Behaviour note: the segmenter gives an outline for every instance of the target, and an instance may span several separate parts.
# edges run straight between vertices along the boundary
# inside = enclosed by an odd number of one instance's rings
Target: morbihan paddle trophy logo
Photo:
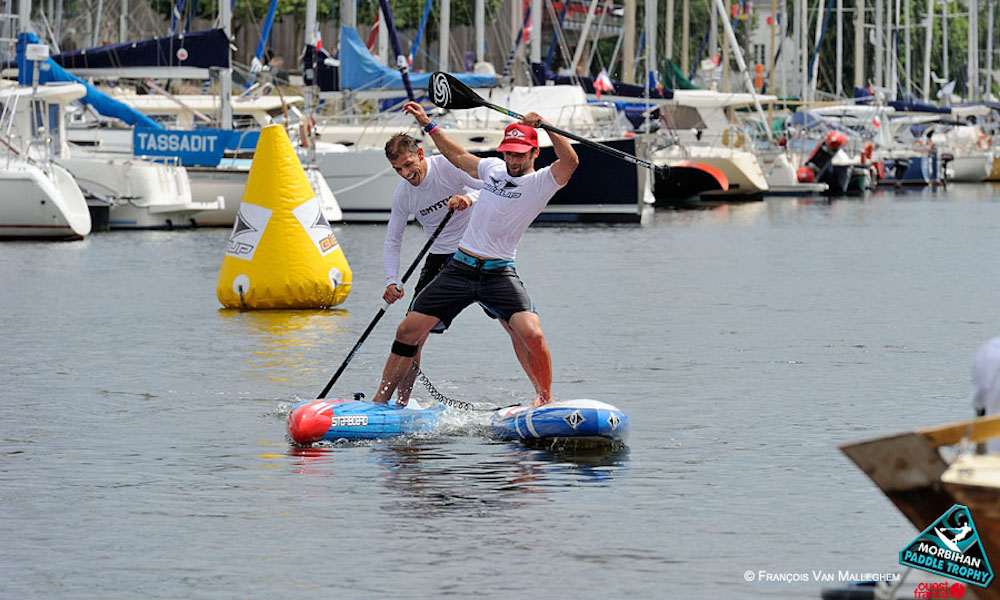
[[[432,76],[432,85],[433,103],[438,106],[446,106],[451,103],[451,91],[449,83],[443,73],[437,73]]]
[[[993,573],[988,561],[970,512],[967,507],[956,504],[900,552],[900,564],[919,569],[982,587],[987,587],[993,578]]]

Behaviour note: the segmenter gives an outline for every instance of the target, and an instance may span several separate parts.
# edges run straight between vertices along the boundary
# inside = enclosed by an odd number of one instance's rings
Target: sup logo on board
[[[912,567],[982,587],[987,587],[993,578],[993,573],[984,550],[970,512],[967,507],[956,504],[929,527],[900,552],[900,564]]]
[[[252,260],[261,238],[265,230],[273,211],[269,209],[243,201],[240,205],[227,248],[227,255],[246,260]]]
[[[579,410],[576,410],[571,413],[565,416],[564,421],[574,430],[578,428],[586,419],[582,415]]]

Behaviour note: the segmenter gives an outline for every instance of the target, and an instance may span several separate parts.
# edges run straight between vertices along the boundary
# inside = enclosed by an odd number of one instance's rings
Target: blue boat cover
[[[354,28],[341,25],[340,39],[341,90],[403,89],[402,75],[396,69],[379,64],[370,53]],[[460,73],[451,74],[470,87],[482,87],[496,85],[496,76]],[[409,78],[413,88],[427,88],[431,73],[411,73]]]
[[[105,68],[123,69],[154,66],[161,67],[218,68],[226,68],[230,66],[227,48],[229,42],[221,28],[191,33],[178,34],[151,39],[113,44],[62,53],[51,57],[59,65],[69,70]]]
[[[130,125],[136,125],[149,128],[163,130],[162,125],[130,107],[126,104],[116,100],[98,90],[92,85],[68,72],[60,66],[50,57],[46,62],[45,68],[39,68],[39,83],[44,83],[52,81],[68,81],[83,84],[87,91],[80,101],[93,107],[102,115],[119,119]],[[33,33],[19,33],[17,47],[18,85],[33,85],[33,68],[29,67],[24,56],[25,47],[29,44],[35,44],[40,43],[38,37]]]

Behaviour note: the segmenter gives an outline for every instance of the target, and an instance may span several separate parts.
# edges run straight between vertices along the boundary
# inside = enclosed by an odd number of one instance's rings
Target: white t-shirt
[[[415,186],[404,180],[399,183],[393,198],[390,218],[385,240],[383,257],[386,285],[399,283],[398,275],[402,237],[410,215],[414,215],[417,221],[422,225],[427,239],[431,236],[447,213],[446,203],[453,195],[468,195],[475,201],[482,183],[453,165],[442,155],[426,156],[427,172],[419,185]],[[472,207],[462,211],[456,210],[445,229],[440,233],[428,253],[443,254],[454,253],[470,220]]]
[[[464,235],[459,243],[460,247],[483,258],[514,260],[517,246],[525,231],[544,208],[552,197],[562,186],[556,182],[549,166],[520,177],[512,177],[508,175],[505,162],[498,158],[486,158],[479,161],[478,170],[483,186]]]

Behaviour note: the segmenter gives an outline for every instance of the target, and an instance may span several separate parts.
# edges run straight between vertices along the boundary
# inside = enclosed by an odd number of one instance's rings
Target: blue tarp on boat
[[[362,90],[389,89],[404,89],[401,73],[393,68],[379,64],[370,53],[354,28],[342,25],[340,39],[340,55],[341,89]],[[470,87],[483,87],[496,85],[496,76],[460,73],[451,74]],[[409,78],[413,88],[427,88],[431,73],[418,74],[410,72]]]

